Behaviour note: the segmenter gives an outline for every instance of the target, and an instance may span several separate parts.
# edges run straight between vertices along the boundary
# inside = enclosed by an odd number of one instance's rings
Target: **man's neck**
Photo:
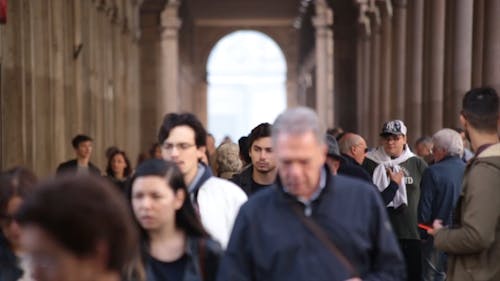
[[[77,162],[78,166],[88,166],[89,162],[89,158],[77,158]]]
[[[252,174],[252,179],[257,183],[263,185],[269,185],[273,183],[274,183],[277,174],[277,170],[276,168],[266,173],[264,173],[257,171],[254,167]]]
[[[472,130],[469,130],[469,134],[471,142],[472,147],[475,152],[478,148],[486,144],[494,144],[499,142],[497,133],[484,133]]]

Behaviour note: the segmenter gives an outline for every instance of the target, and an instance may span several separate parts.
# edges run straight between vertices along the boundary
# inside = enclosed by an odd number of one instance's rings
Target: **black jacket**
[[[57,169],[56,174],[59,175],[67,173],[76,173],[78,164],[76,159],[74,159],[60,164]],[[101,175],[101,171],[93,164],[90,161],[88,164],[90,173],[94,175],[99,176]]]
[[[15,255],[11,250],[6,239],[0,230],[0,281],[16,281],[23,276],[23,270],[19,267],[18,263],[18,259]]]
[[[290,205],[295,203],[304,209],[304,204],[300,203],[292,196],[286,193],[278,179],[276,185],[253,196],[241,208],[235,223],[229,244],[222,262],[218,276],[218,281],[269,280],[304,280],[327,281],[345,280],[350,277],[343,265],[325,246],[297,217]],[[342,176],[334,176],[327,172],[326,186],[312,203],[311,218],[324,229],[330,239],[354,266],[364,281],[373,280],[389,281],[394,280],[405,280],[405,265],[385,210],[377,191],[370,185],[359,180]]]
[[[350,156],[345,154],[342,154],[343,158],[343,161],[342,161],[338,171],[338,174],[354,177],[365,181],[369,183],[372,183],[372,178],[368,172]]]
[[[219,264],[220,259],[223,253],[219,243],[211,239],[203,239],[203,244],[199,238],[189,237],[187,241],[186,249],[187,261],[185,268],[184,276],[182,281],[211,281],[215,280]],[[162,281],[154,273],[148,262],[150,258],[149,254],[144,254],[143,259],[145,263],[146,281]],[[206,279],[201,279],[203,275]],[[200,251],[201,246],[203,250]],[[201,268],[203,268],[203,274],[201,269]]]
[[[249,196],[254,192],[250,189],[252,188],[252,181],[253,165],[249,165],[238,174],[236,174],[229,180],[239,186],[247,195],[248,196]]]

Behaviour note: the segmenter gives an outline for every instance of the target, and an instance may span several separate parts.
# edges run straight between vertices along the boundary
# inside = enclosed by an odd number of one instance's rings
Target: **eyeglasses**
[[[183,143],[163,143],[162,147],[168,152],[172,152],[175,147],[178,151],[184,151],[190,148],[195,146],[195,144]]]
[[[388,135],[383,137],[384,141],[388,142],[391,141],[398,141],[403,137],[400,135]]]

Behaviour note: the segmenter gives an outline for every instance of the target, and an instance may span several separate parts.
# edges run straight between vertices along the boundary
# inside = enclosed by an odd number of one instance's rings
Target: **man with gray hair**
[[[272,131],[272,140],[278,167],[278,177],[274,186],[258,193],[242,206],[235,223],[228,247],[219,270],[218,281],[267,280],[329,280],[333,281],[356,280],[405,280],[404,262],[384,207],[376,189],[366,182],[342,176],[335,176],[329,172],[325,164],[327,152],[323,130],[315,112],[305,106],[284,111],[275,121]]]
[[[455,207],[461,191],[462,180],[465,168],[465,163],[460,159],[463,152],[463,143],[460,134],[451,129],[445,128],[435,133],[432,138],[435,164],[431,165],[424,171],[421,182],[421,194],[418,209],[418,222],[422,224],[431,225],[433,221],[437,219],[442,220],[445,225],[452,225],[452,213]],[[435,249],[433,237],[428,235],[425,231],[421,230],[423,265],[423,280],[428,281],[446,280],[446,254],[442,251]]]

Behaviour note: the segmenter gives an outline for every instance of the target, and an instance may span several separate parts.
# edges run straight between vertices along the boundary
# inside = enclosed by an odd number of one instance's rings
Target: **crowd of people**
[[[167,113],[158,131],[158,141],[139,160],[134,169],[126,152],[114,146],[106,150],[107,164],[103,172],[91,162],[93,139],[86,135],[76,135],[72,142],[76,158],[58,165],[55,177],[39,181],[34,173],[24,167],[15,167],[0,173],[0,281],[34,280],[93,281],[232,280],[349,280],[500,281],[500,187],[499,97],[493,88],[484,87],[469,90],[464,96],[460,118],[462,128],[443,128],[432,135],[419,138],[412,149],[407,137],[409,130],[403,120],[388,120],[381,126],[379,143],[371,148],[359,133],[324,129],[315,111],[305,107],[287,109],[272,123],[259,124],[235,144],[229,140],[216,147],[214,137],[207,133],[199,119],[192,113]]]

